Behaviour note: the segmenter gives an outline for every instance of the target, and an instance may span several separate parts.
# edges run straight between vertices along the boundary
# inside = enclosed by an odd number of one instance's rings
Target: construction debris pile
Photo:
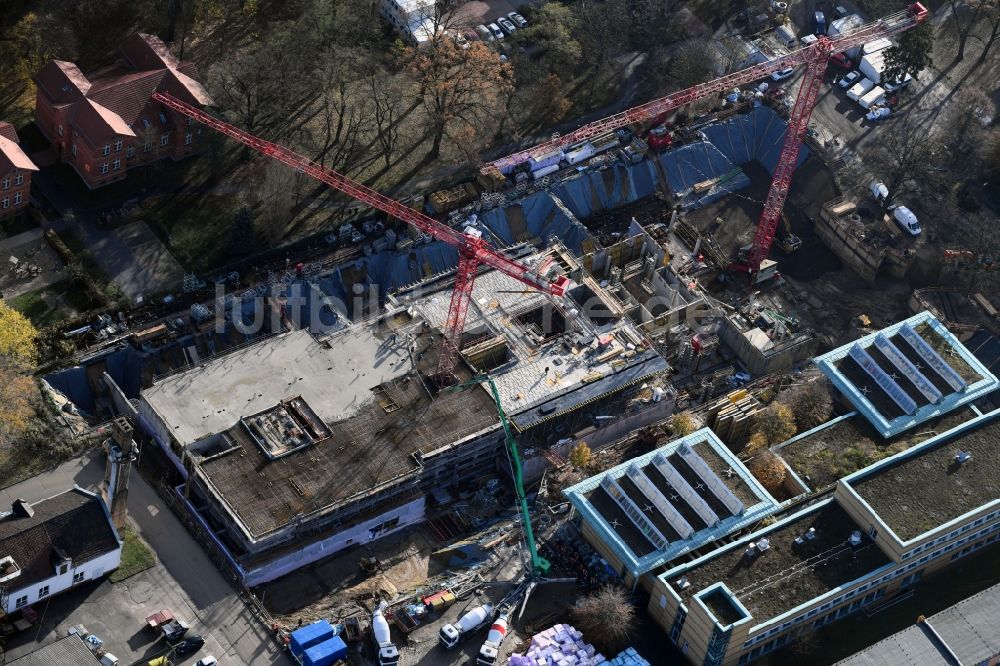
[[[593,646],[583,641],[582,634],[569,624],[557,624],[533,636],[528,651],[523,655],[515,653],[510,656],[507,666],[595,666],[607,661]]]

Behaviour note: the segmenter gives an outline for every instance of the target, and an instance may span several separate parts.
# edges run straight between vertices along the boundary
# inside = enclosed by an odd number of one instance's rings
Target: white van
[[[911,210],[904,206],[898,206],[893,211],[893,219],[902,229],[912,236],[916,237],[920,235],[922,231],[916,216]]]
[[[876,84],[871,80],[867,78],[863,78],[857,83],[852,86],[847,92],[847,97],[854,101],[858,101],[866,94],[874,88]]]
[[[778,27],[775,31],[776,37],[787,47],[794,47],[797,42],[797,36],[793,29],[789,25],[785,24]]]
[[[858,100],[859,105],[866,110],[884,101],[885,97],[885,91],[881,86],[876,86]]]

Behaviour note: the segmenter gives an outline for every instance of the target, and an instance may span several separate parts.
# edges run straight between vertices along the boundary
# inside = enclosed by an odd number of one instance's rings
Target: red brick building
[[[28,204],[32,172],[39,170],[36,166],[20,147],[18,137],[14,127],[6,122],[0,122],[0,219],[11,216],[24,210]]]
[[[158,37],[135,32],[119,48],[121,62],[84,75],[74,63],[53,60],[35,74],[36,94],[35,122],[56,149],[61,161],[72,166],[92,189],[123,179],[130,168],[168,157],[176,161],[197,151],[202,130],[192,125],[188,119],[151,100],[153,92],[166,92],[190,104],[203,107],[214,104],[206,90],[194,79],[195,69],[192,63],[178,61]]]

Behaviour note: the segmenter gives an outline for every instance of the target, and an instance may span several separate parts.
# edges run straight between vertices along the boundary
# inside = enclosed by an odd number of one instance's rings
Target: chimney
[[[28,518],[33,517],[34,511],[29,502],[19,498],[12,503],[12,511],[15,516]]]

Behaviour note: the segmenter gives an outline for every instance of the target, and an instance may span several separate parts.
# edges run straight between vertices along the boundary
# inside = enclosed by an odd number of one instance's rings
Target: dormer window
[[[148,129],[151,125],[149,121],[145,118],[142,118],[142,121],[144,128]]]
[[[167,120],[165,114],[161,112],[160,114],[159,112],[159,117],[161,124],[166,124]]]

